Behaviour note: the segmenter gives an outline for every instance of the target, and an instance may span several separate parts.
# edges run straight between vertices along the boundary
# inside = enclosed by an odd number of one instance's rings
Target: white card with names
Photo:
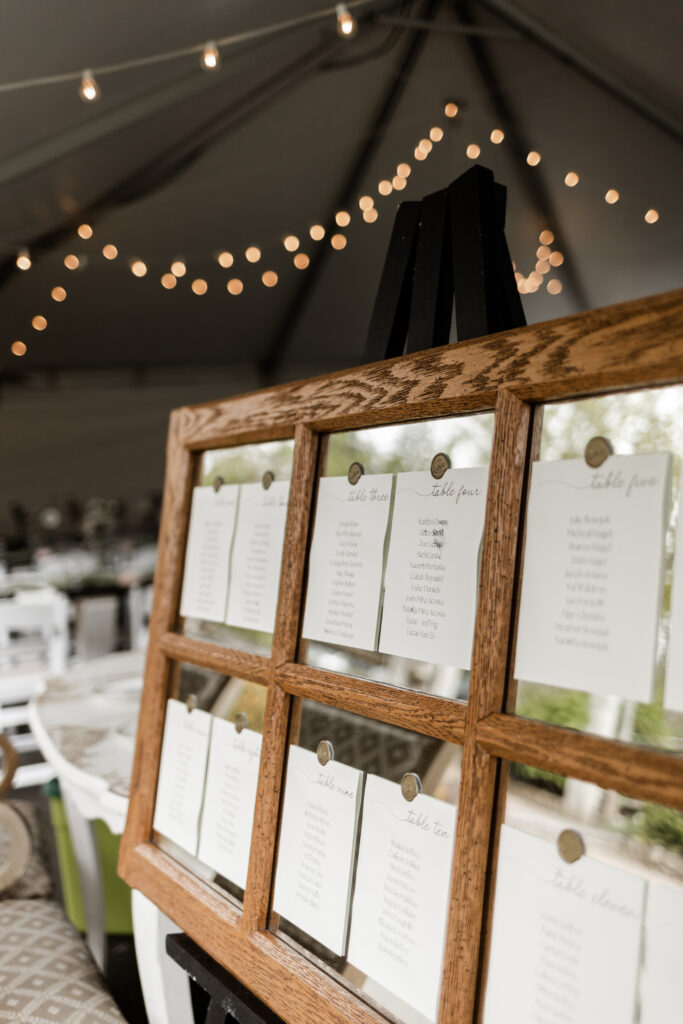
[[[351,886],[362,785],[362,772],[333,760],[322,766],[313,752],[291,745],[289,751],[273,905],[274,910],[336,954],[343,955],[346,947]]]
[[[366,781],[348,957],[349,962],[432,1021],[437,1020],[456,822],[456,807],[421,793],[410,803],[404,799],[399,785],[369,773]]]
[[[515,674],[519,679],[645,702],[651,701],[654,682],[659,614],[662,596],[665,536],[668,523],[671,485],[671,455],[655,454],[609,457],[600,468],[591,469],[583,459],[533,463],[526,528],[526,540],[517,641]]]
[[[241,485],[231,569],[226,619],[227,625],[268,633],[274,632],[290,485],[288,481],[274,481],[267,490],[259,483]]]
[[[212,486],[198,486],[193,488],[180,609],[181,616],[217,622],[224,620],[228,589],[230,552],[234,531],[239,489],[238,485],[222,485],[217,492]]]
[[[428,472],[401,473],[397,476],[389,551],[385,574],[383,608],[379,652],[470,670],[478,588],[478,565],[485,513],[488,469],[481,468],[449,469],[438,481]]]
[[[641,945],[641,932],[646,886],[645,880],[586,856],[569,865],[559,855],[556,844],[503,825],[500,840],[484,1024],[556,1024],[634,1024]]]
[[[247,728],[237,732],[234,723],[214,717],[212,729],[198,851],[199,859],[221,875],[244,889],[246,885],[259,771],[262,739],[261,734]]]
[[[683,999],[683,888],[657,883],[649,883],[645,919],[645,946],[644,967],[641,988],[641,1014],[639,1024],[681,1024]]]
[[[673,711],[683,712],[683,477],[679,493],[678,516],[678,523],[676,531],[676,544],[674,557],[668,656],[664,696],[664,707]]]
[[[309,565],[308,585],[302,634],[304,638],[373,651],[376,643],[382,580],[384,545],[391,503],[393,476],[389,474],[361,476],[357,484],[351,485],[346,477],[325,477],[320,479]]]
[[[189,712],[187,705],[171,698],[167,703],[153,825],[156,830],[193,855],[197,853],[199,821],[202,804],[212,717],[209,713],[198,709]]]

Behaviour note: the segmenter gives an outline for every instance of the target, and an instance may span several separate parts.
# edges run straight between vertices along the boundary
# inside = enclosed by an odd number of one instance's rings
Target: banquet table
[[[44,758],[52,765],[60,785],[82,886],[89,949],[101,970],[105,971],[107,950],[103,890],[98,849],[93,825],[96,820],[103,820],[114,834],[121,835],[126,821],[144,666],[144,652],[126,651],[80,663],[62,675],[46,679],[42,692],[32,700],[29,713],[30,725]],[[149,1024],[183,1024],[192,1020],[187,975],[165,955],[165,935],[179,929],[141,894],[133,890],[132,905],[136,953]]]

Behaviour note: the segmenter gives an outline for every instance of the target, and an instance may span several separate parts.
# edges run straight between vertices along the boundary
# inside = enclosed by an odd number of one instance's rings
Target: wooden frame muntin
[[[373,1024],[385,1018],[266,931],[284,760],[293,695],[321,700],[321,688],[332,683],[326,702],[404,726],[413,709],[418,731],[463,744],[463,770],[439,1024],[471,1024],[485,973],[485,935],[490,918],[495,844],[507,760],[520,760],[625,792],[683,809],[683,759],[516,717],[504,711],[510,684],[528,471],[540,421],[533,410],[544,403],[683,382],[683,293],[675,292],[299,383],[175,412],[171,419],[155,598],[130,811],[119,864],[124,877],[169,912],[184,930],[291,1024],[313,1024],[319,1020]],[[467,705],[311,669],[296,662],[314,487],[325,433],[484,411],[496,412],[470,699]],[[264,745],[248,881],[241,914],[149,842],[169,667],[178,658],[264,683],[268,688]],[[296,440],[277,622],[270,659],[179,636],[175,629],[190,498],[199,451],[288,438]],[[440,717],[430,729],[428,708],[438,708]]]

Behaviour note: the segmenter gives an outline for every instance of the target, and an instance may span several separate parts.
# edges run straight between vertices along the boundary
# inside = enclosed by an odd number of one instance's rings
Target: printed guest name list
[[[369,650],[375,648],[381,589],[384,544],[390,510],[393,478],[390,474],[362,476],[357,485],[351,485],[345,477],[325,477],[320,480],[315,522],[310,555],[308,588],[303,626],[303,638]]]
[[[385,577],[385,589],[379,651],[465,669],[470,669],[478,584],[478,558],[484,521],[488,471],[485,467],[460,470],[448,470],[439,481],[426,472],[403,473],[397,477],[390,544]]]
[[[662,453],[624,457],[612,456],[597,470],[580,460],[535,463],[532,467],[515,671],[519,679],[648,702],[654,682],[658,620],[662,594],[664,547],[671,488],[671,455]]]

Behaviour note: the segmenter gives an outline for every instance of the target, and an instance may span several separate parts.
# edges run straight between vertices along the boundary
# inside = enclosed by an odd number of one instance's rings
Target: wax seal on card
[[[573,863],[579,860],[585,854],[585,848],[583,840],[579,832],[572,829],[565,829],[559,835],[557,839],[557,845],[558,851],[563,860],[568,863]]]
[[[331,742],[327,740],[321,740],[317,746],[317,758],[320,764],[323,766],[327,765],[330,761],[334,759],[334,750]]]
[[[275,477],[273,472],[267,469],[264,473],[261,480],[262,485],[265,490],[268,490],[271,485],[274,481]]]
[[[198,700],[196,694],[189,694],[186,698],[185,702],[187,707],[188,712],[195,710],[198,706]]]
[[[242,730],[248,726],[248,720],[246,714],[243,712],[238,712],[235,716],[234,723],[235,729],[237,733],[241,733]]]
[[[585,447],[584,456],[586,463],[592,468],[597,468],[601,466],[609,456],[613,454],[614,449],[610,441],[606,438],[602,436],[595,436],[589,440]]]
[[[218,493],[220,489],[225,483],[224,479],[218,474],[213,481],[213,488],[216,493]]]
[[[436,454],[431,461],[430,468],[431,475],[436,479],[441,479],[447,470],[451,468],[451,461],[448,455],[442,452]]]
[[[406,801],[411,802],[421,793],[422,787],[421,780],[417,774],[412,772],[404,774],[401,780],[401,791],[403,796]]]
[[[347,479],[351,485],[356,485],[364,473],[364,467],[360,462],[355,461],[350,464],[347,473]]]

